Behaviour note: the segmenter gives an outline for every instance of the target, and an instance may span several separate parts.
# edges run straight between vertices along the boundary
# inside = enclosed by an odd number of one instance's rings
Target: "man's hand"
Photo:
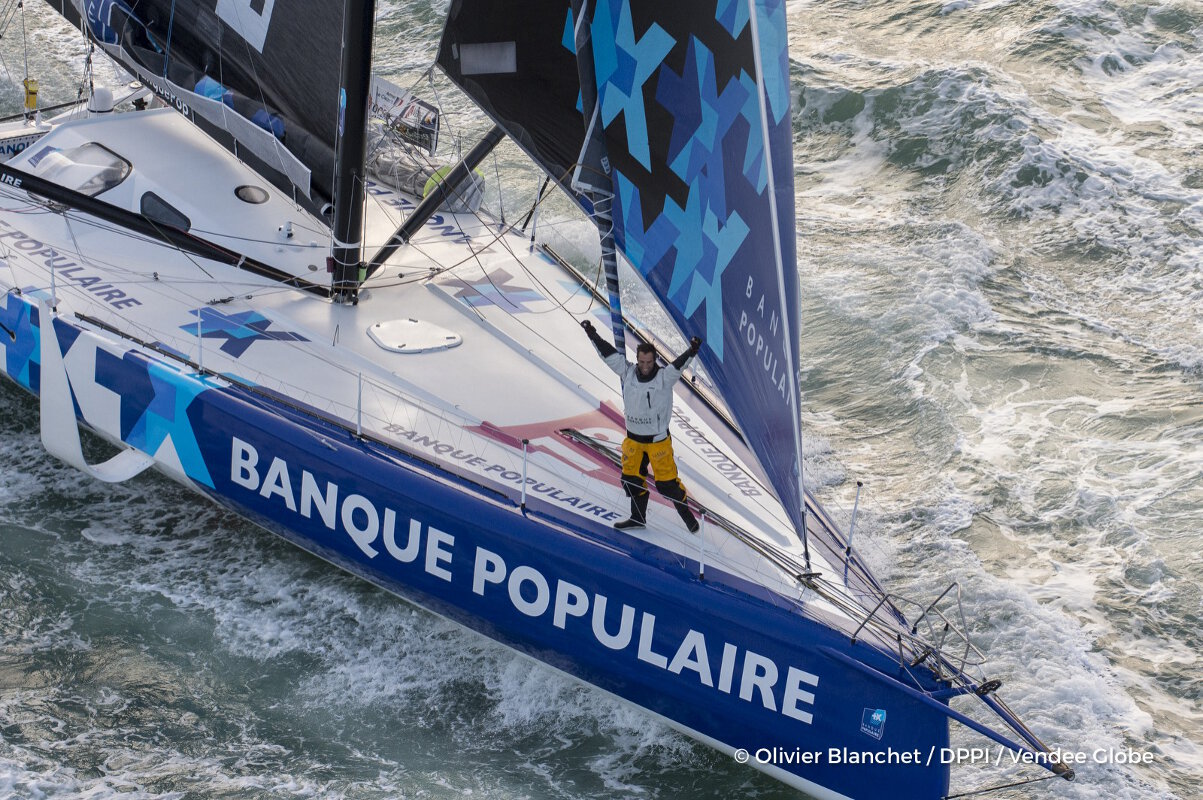
[[[592,333],[594,330],[594,325],[590,320],[586,319],[580,323],[581,327],[588,333]]]
[[[699,351],[703,341],[700,337],[695,336],[691,338],[689,351],[692,355],[696,355]]]

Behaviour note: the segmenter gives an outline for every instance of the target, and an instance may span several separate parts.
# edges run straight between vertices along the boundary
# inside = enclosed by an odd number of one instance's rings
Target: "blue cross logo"
[[[456,291],[455,296],[468,305],[474,307],[493,305],[509,308],[518,313],[531,311],[527,306],[545,299],[540,293],[528,287],[512,284],[513,276],[504,270],[496,270],[486,278],[475,282]]]
[[[254,342],[263,340],[286,341],[309,341],[306,337],[294,332],[269,330],[272,322],[261,314],[251,311],[228,315],[209,307],[204,307],[190,312],[200,319],[200,334],[201,338],[221,339],[225,340],[219,349],[235,358],[240,358]],[[190,323],[179,327],[184,331],[195,335],[198,327],[196,323]]]

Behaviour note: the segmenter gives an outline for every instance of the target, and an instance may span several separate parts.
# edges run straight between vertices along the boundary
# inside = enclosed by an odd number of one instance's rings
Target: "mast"
[[[375,0],[347,0],[343,21],[339,121],[336,145],[332,232],[334,245],[332,256],[334,298],[338,302],[353,304],[357,302],[359,282],[365,277],[362,259],[362,237],[367,106],[372,54]]]

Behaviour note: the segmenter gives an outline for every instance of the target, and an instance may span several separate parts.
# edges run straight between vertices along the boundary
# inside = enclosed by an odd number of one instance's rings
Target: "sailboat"
[[[886,591],[803,480],[789,71],[784,1],[452,0],[437,64],[496,124],[422,199],[370,179],[363,170],[374,11],[369,0],[307,4],[304,14],[269,0],[50,0],[52,6],[155,93],[160,107],[63,122],[0,168],[0,243],[7,289],[0,304],[4,373],[38,397],[46,451],[101,481],[126,481],[152,467],[351,574],[642,709],[667,724],[818,798],[943,798],[950,787],[950,726],[954,721],[1051,777],[1074,774],[1005,704],[965,631],[955,583],[932,602],[911,604]],[[701,370],[679,385],[670,430],[701,530],[685,531],[669,503],[657,497],[642,531],[613,528],[628,512],[617,463],[624,427],[619,386],[580,329],[586,318],[609,332],[620,353],[657,336],[628,321],[621,308],[619,260],[630,265],[684,337],[702,338]],[[604,283],[461,199],[479,161],[508,136],[597,224]],[[100,464],[84,457],[81,426],[118,448]]]

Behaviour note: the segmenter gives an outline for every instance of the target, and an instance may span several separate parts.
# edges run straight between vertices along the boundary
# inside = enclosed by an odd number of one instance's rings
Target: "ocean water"
[[[1135,753],[1150,762],[1080,764],[1078,779],[1003,790],[985,797],[1156,800],[1196,798],[1203,783],[1203,300],[1203,6],[1200,2],[795,0],[787,5],[793,72],[798,251],[803,297],[804,422],[808,478],[832,507],[850,509],[855,480],[866,483],[857,537],[891,589],[924,601],[958,582],[970,628],[1006,698],[1046,742],[1072,753]],[[102,486],[47,458],[38,440],[36,403],[6,381],[0,394],[0,798],[786,798],[796,793],[593,692],[344,575],[158,476]],[[73,97],[82,71],[80,38],[38,5],[4,31],[0,105],[17,109],[25,39],[46,103]],[[377,66],[402,84],[420,86],[440,33],[441,4],[404,1],[381,6]],[[542,180],[502,151],[507,193],[489,198],[515,214]],[[587,228],[550,207],[541,226],[587,254]],[[954,793],[1005,783],[1005,777],[971,763],[954,773]],[[469,131],[473,117],[442,84],[453,124]],[[120,82],[120,73],[98,62],[98,80]]]

